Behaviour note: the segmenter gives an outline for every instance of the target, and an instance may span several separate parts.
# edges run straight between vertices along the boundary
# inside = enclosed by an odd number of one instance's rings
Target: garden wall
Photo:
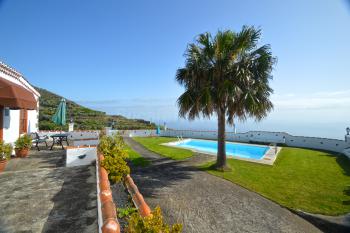
[[[39,131],[38,134],[42,136],[45,135],[49,137],[48,141],[52,141],[51,135],[63,133],[68,133],[68,140],[72,141],[73,142],[73,146],[92,145],[96,145],[98,144],[99,132],[98,130],[93,130],[95,131],[74,131],[70,132],[58,131]]]
[[[245,133],[239,133],[227,132],[226,137],[228,141],[249,142],[276,143],[284,143],[289,146],[295,147],[299,147],[332,151],[346,154],[345,150],[350,147],[350,140],[342,140],[323,138],[314,137],[294,136],[284,132],[278,132],[256,131],[250,131]],[[217,131],[203,131],[181,130],[168,130],[161,132],[161,136],[174,137],[194,138],[205,139],[217,139]]]
[[[67,147],[66,148],[66,166],[69,167],[86,165],[90,165],[93,161],[95,161],[97,153],[97,149],[95,146],[89,147],[91,146],[77,147],[73,146],[69,146]]]
[[[135,137],[133,136],[139,137],[156,136],[157,136],[156,131],[157,130],[112,130],[108,129],[110,130],[106,130],[108,135],[111,135],[119,133],[120,135],[124,136]]]
[[[325,150],[343,153],[350,158],[350,139],[346,140],[331,139],[325,138],[314,137],[294,136],[284,132],[254,131],[248,131],[250,132],[240,133],[227,132],[226,137],[228,141],[247,142],[276,143],[284,143],[289,146]],[[217,140],[217,131],[204,131],[182,130],[162,130],[160,136],[173,137],[195,138]],[[87,145],[98,145],[98,137],[99,131],[74,131],[68,133],[70,134],[69,139],[73,141],[74,146]],[[109,136],[118,133],[124,136],[138,137],[157,136],[156,130],[109,130],[106,131]],[[40,131],[39,134],[44,134],[49,136],[53,134],[60,133],[59,131]]]

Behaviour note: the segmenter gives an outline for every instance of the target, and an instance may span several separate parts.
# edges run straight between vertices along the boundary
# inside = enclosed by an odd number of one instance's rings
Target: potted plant
[[[16,140],[15,145],[15,151],[16,157],[20,157],[23,158],[27,156],[28,156],[29,152],[30,147],[31,149],[32,144],[32,140],[30,136],[26,134],[22,136],[21,136]]]
[[[0,141],[0,172],[1,172],[5,169],[7,162],[7,160],[9,160],[11,156],[12,151],[12,147],[11,144],[5,143],[1,140]]]

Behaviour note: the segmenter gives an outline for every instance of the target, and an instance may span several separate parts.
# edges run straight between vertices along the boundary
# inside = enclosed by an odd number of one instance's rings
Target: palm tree
[[[273,91],[269,85],[269,80],[272,79],[271,73],[276,60],[272,55],[269,44],[258,47],[258,41],[261,35],[261,30],[253,27],[244,26],[241,31],[237,33],[232,31],[220,31],[213,37],[208,33],[200,34],[194,43],[189,44],[185,54],[186,60],[185,67],[177,69],[176,80],[185,88],[185,92],[178,98],[179,116],[191,120],[202,116],[209,119],[213,114],[217,114],[218,124],[218,144],[216,168],[220,170],[224,170],[228,169],[226,162],[225,135],[225,127],[226,123],[232,125],[235,118],[243,121],[250,117],[254,118],[258,121],[267,116],[267,113],[272,110],[273,105],[269,98]]]

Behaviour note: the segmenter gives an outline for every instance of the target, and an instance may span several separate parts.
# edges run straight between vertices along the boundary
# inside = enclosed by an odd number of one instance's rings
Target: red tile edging
[[[101,154],[97,154],[97,162],[96,166],[98,170],[97,172],[98,180],[98,200],[100,203],[99,207],[99,211],[102,216],[101,220],[101,224],[99,224],[100,232],[105,233],[120,233],[120,225],[118,221],[117,216],[116,206],[113,201],[112,192],[110,188],[110,183],[108,177],[108,173],[105,168],[101,167],[101,161],[103,161],[105,157]],[[124,183],[128,191],[132,198],[134,204],[137,209],[142,217],[146,217],[151,215],[151,209],[145,201],[141,193],[140,193],[131,176],[127,175],[125,178]]]
[[[132,198],[134,204],[142,217],[146,217],[150,215],[151,214],[151,210],[147,203],[145,202],[143,197],[141,193],[139,191],[133,180],[130,175],[127,175],[125,178],[125,186],[126,186],[128,191]]]
[[[98,199],[100,202],[100,211],[102,215],[102,220],[100,228],[102,233],[120,233],[120,225],[117,219],[116,205],[113,201],[112,194],[108,177],[108,174],[105,168],[102,167],[100,163],[104,158],[103,154],[98,154],[97,158],[98,168],[99,188]]]

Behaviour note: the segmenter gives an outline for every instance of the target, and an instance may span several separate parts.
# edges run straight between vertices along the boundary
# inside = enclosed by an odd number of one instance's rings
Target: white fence
[[[75,139],[83,139],[98,138],[99,132],[98,130],[94,131],[74,131],[70,132],[60,131],[47,131],[43,130],[38,132],[38,134],[42,136],[45,135],[47,135],[49,138],[51,135],[65,133],[69,134],[68,139],[74,140]]]
[[[73,141],[73,146],[92,145],[97,145],[99,141],[99,131],[95,130],[97,131],[74,131],[70,132],[58,131],[39,131],[38,134],[42,136],[45,135],[49,137],[48,141],[52,141],[52,140],[51,136],[55,134],[67,133],[68,135],[68,141],[69,139],[72,143]]]
[[[136,137],[142,137],[153,136],[157,136],[156,131],[157,130],[107,130],[107,134],[110,135],[118,134],[118,133],[123,136]]]
[[[277,143],[284,143],[288,146],[307,148],[325,150],[343,153],[350,157],[350,138],[347,140],[342,140],[323,138],[314,137],[294,136],[284,132],[253,131],[251,131],[244,133],[240,133],[226,132],[226,140],[230,141],[247,142]],[[156,130],[109,130],[107,130],[107,135],[119,134],[124,136],[135,137],[159,136],[172,137],[196,138],[203,139],[209,139],[213,140],[217,139],[217,131],[204,131],[182,130],[168,130],[164,131],[162,130],[160,135],[156,135]],[[98,139],[99,131],[74,131],[69,133],[68,139],[73,141],[75,146],[82,145],[94,145],[98,144]],[[40,131],[39,134],[44,134],[50,136],[50,135],[60,133],[59,131]]]
[[[341,153],[345,153],[345,150],[350,147],[350,141],[341,140],[324,138],[311,137],[297,136],[293,136],[287,133],[281,132],[254,131],[253,131],[251,131],[244,133],[239,133],[235,134],[232,132],[226,132],[226,140],[230,141],[247,142],[277,143],[284,143],[289,146],[316,149],[332,151]],[[201,131],[179,130],[168,130],[161,132],[161,136],[176,137],[192,138],[209,139],[217,139],[217,131]]]

